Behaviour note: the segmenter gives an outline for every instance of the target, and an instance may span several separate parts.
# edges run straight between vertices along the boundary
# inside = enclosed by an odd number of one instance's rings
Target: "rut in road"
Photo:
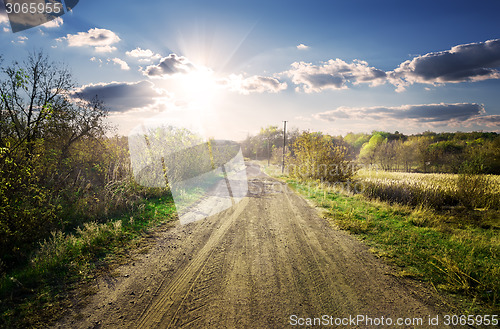
[[[367,247],[346,233],[332,228],[303,200],[282,183],[264,175],[253,165],[248,167],[249,195],[231,208],[207,219],[171,229],[163,234],[151,253],[136,260],[136,266],[124,265],[119,271],[132,274],[111,284],[101,282],[99,291],[85,309],[79,310],[80,321],[68,316],[65,321],[75,327],[182,328],[282,328],[290,326],[290,316],[319,317],[326,314],[337,317],[362,314],[372,317],[420,317],[426,320],[429,315],[442,314],[432,295],[418,285],[408,285],[388,273],[392,270],[367,251]],[[136,295],[131,301],[130,290]]]

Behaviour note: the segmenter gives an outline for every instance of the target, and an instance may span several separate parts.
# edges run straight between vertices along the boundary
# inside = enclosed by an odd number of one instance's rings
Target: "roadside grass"
[[[437,290],[450,293],[460,300],[463,308],[472,314],[476,312],[499,311],[500,277],[500,246],[499,223],[500,211],[493,209],[467,210],[452,210],[441,211],[422,205],[411,206],[371,199],[361,194],[348,193],[340,188],[318,182],[292,180],[275,168],[268,167],[265,172],[285,181],[296,191],[323,209],[325,218],[335,227],[351,232],[365,241],[376,255],[397,266],[398,270],[395,276],[408,277],[429,282]]]
[[[150,228],[173,221],[177,218],[175,206],[171,196],[163,196],[142,201],[137,210],[132,213],[127,213],[100,223],[94,222],[85,223],[73,233],[53,232],[51,237],[40,244],[39,248],[32,256],[29,264],[10,273],[4,274],[0,279],[0,327],[11,328],[46,328],[51,321],[56,317],[68,302],[67,298],[70,290],[79,283],[92,279],[97,270],[104,262],[105,258],[123,250],[144,232]]]

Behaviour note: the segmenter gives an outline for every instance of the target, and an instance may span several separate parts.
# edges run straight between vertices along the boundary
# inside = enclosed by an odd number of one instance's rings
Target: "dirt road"
[[[149,253],[136,253],[128,264],[120,266],[115,274],[99,278],[95,284],[96,293],[90,297],[85,307],[74,307],[56,327],[63,328],[288,328],[309,318],[328,316],[346,318],[362,315],[372,318],[376,322],[361,322],[337,327],[362,328],[381,328],[375,325],[377,320],[391,318],[393,325],[398,318],[423,318],[423,327],[417,324],[396,327],[421,328],[428,327],[428,315],[443,314],[435,297],[417,284],[402,281],[390,274],[391,269],[373,256],[364,245],[346,233],[332,228],[302,199],[281,183],[262,174],[254,164],[247,167],[250,194],[235,206],[207,219],[185,225],[178,225],[171,229],[157,233]]]

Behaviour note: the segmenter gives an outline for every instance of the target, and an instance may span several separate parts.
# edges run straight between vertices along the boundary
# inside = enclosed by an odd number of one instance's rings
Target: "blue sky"
[[[334,134],[380,130],[414,133],[425,131],[500,131],[500,20],[500,1],[420,1],[416,2],[384,1],[244,1],[89,1],[81,0],[74,10],[49,23],[13,34],[5,13],[0,13],[0,51],[6,62],[25,57],[32,50],[43,49],[54,61],[62,61],[70,67],[77,82],[79,97],[100,96],[111,111],[109,120],[116,125],[118,134],[126,134],[143,121],[172,123],[198,129],[208,137],[241,139],[267,125],[280,125],[286,119],[291,126]]]

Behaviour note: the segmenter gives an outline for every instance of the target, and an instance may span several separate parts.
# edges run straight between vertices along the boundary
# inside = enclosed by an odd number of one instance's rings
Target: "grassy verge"
[[[280,176],[281,172],[270,168],[268,174],[283,179],[295,190],[325,210],[325,216],[333,225],[357,235],[372,247],[372,252],[398,266],[398,276],[409,277],[429,282],[439,291],[445,291],[454,295],[463,302],[465,310],[472,313],[477,312],[499,311],[500,265],[500,238],[497,225],[491,226],[477,225],[479,217],[479,222],[498,222],[499,214],[498,210],[473,210],[466,212],[439,211],[421,206],[413,207],[369,199],[365,196],[340,193],[338,189],[315,182],[300,182],[284,176]]]
[[[51,238],[42,243],[28,265],[13,272],[4,275],[0,279],[0,327],[11,328],[46,328],[51,320],[55,318],[67,301],[68,292],[79,282],[85,281],[93,278],[97,269],[106,257],[126,248],[128,244],[149,228],[172,221],[176,219],[176,210],[173,199],[169,196],[154,199],[144,200],[135,213],[129,213],[102,223],[91,222],[85,224],[75,232],[70,234],[59,232],[54,232]]]

